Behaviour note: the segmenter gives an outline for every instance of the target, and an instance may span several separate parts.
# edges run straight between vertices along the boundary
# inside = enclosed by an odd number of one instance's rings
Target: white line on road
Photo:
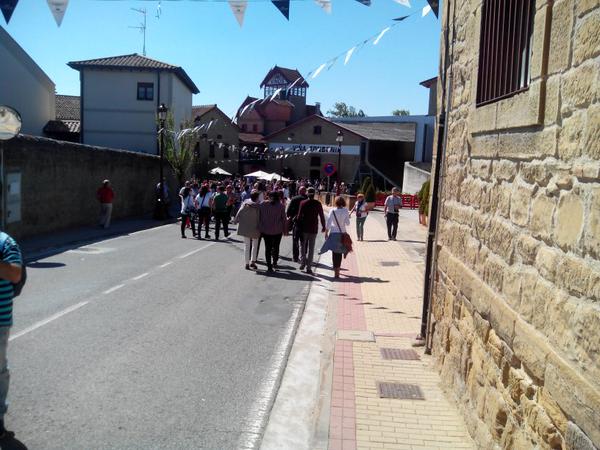
[[[161,268],[167,267],[169,265],[173,264],[173,261],[169,261],[159,266]]]
[[[29,327],[15,334],[9,338],[9,342],[31,332],[59,318],[84,306],[90,302],[88,301],[84,301],[67,308],[41,321],[36,323]]]
[[[124,284],[119,284],[103,292],[103,294],[109,294],[125,286]]]
[[[214,242],[202,247],[195,250],[180,256],[178,258],[182,259],[190,256],[213,245],[215,244]]]
[[[149,275],[149,272],[145,272],[147,273],[144,273],[132,278],[132,280],[136,280],[136,281],[141,279]]]

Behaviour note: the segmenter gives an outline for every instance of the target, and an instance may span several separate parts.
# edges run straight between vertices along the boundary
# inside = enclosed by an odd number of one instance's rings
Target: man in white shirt
[[[394,187],[392,190],[392,194],[387,197],[384,204],[384,212],[386,219],[388,236],[388,240],[396,240],[399,216],[399,211],[402,207],[402,201],[399,189]]]

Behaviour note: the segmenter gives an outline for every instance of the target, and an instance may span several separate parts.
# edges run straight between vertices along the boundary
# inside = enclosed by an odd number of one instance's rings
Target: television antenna
[[[147,30],[146,22],[147,10],[144,8],[139,9],[137,8],[130,8],[134,11],[139,13],[143,15],[143,22],[140,23],[139,26],[129,26],[129,28],[139,29],[142,32],[143,36],[143,53],[142,51],[143,56],[146,56],[146,28]]]

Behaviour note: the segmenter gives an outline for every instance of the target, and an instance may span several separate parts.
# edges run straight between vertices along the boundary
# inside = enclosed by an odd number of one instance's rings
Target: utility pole
[[[132,10],[137,12],[143,15],[143,22],[141,22],[139,26],[129,26],[129,28],[139,29],[142,32],[143,36],[143,53],[142,51],[143,56],[146,56],[146,27],[147,29],[146,22],[147,10],[144,8],[139,9],[135,8],[131,8]]]

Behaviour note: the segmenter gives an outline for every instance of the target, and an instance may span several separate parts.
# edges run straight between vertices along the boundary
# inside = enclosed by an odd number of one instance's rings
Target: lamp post
[[[164,156],[164,132],[165,122],[167,117],[168,109],[162,102],[157,111],[160,125],[160,177],[158,185],[159,189],[159,194],[155,206],[154,218],[158,220],[165,220],[167,217],[167,213],[164,195],[164,174],[163,170]]]
[[[341,149],[343,141],[343,134],[341,130],[338,130],[337,134],[336,141],[338,145],[338,153],[337,176],[337,187],[336,194],[338,197],[341,193],[341,182],[340,178],[341,168]]]

